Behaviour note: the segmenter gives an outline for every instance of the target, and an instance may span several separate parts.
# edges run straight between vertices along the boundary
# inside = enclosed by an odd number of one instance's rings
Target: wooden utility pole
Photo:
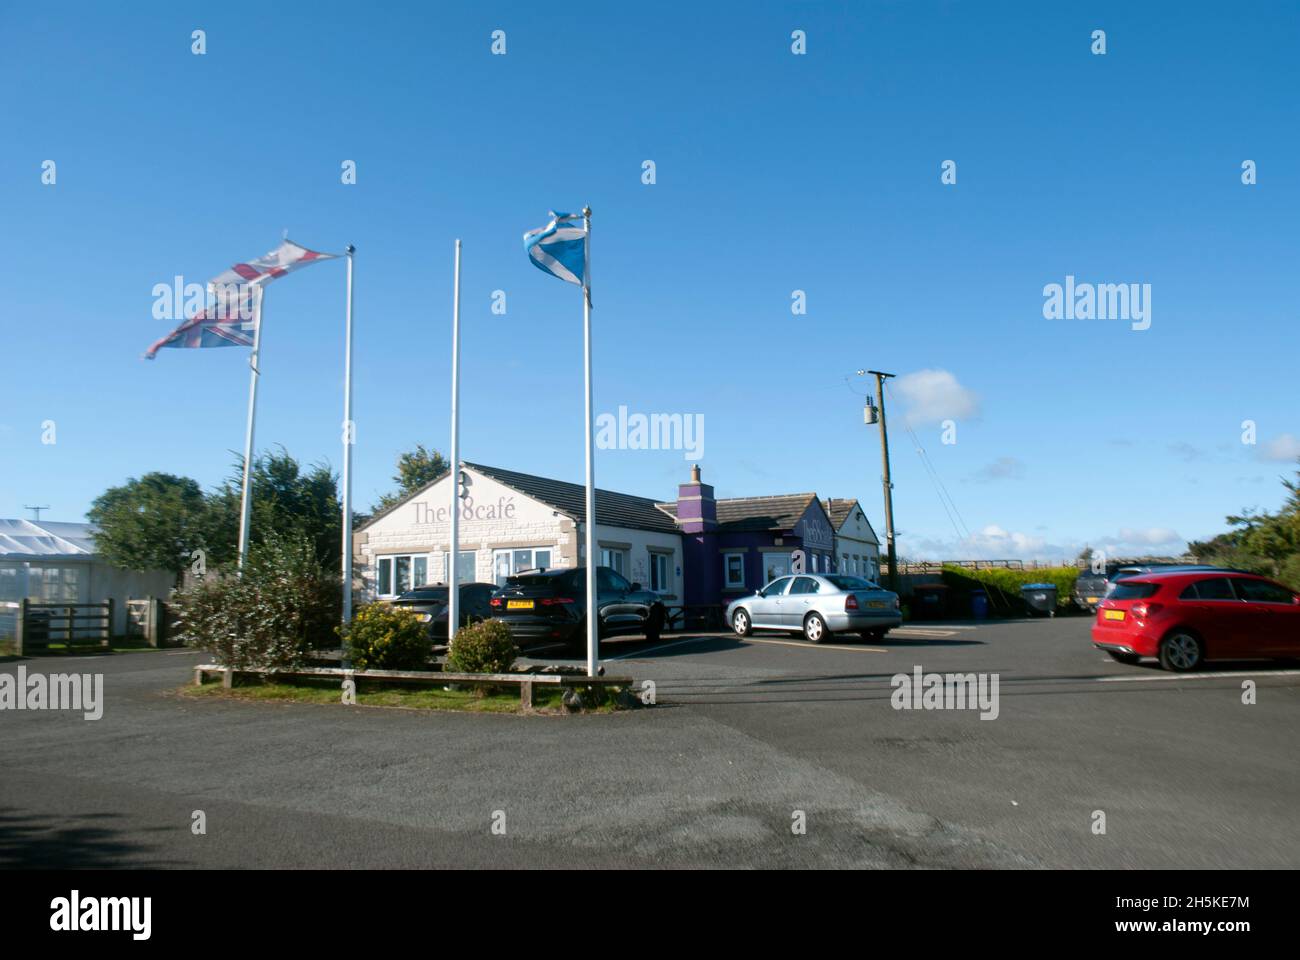
[[[872,370],[866,372],[876,377],[883,470],[883,485],[889,577],[888,586],[896,593],[899,586],[898,579],[894,521],[892,503],[892,486],[887,434],[884,394],[884,380],[895,375]]]

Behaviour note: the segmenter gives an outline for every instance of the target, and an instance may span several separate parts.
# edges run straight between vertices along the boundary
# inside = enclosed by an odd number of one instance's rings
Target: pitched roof
[[[539,501],[551,506],[579,522],[585,522],[585,485],[546,478],[465,461],[464,465],[478,471]],[[604,490],[597,488],[595,492],[597,523],[606,525],[671,533],[678,533],[674,519],[659,508],[655,499]]]
[[[720,499],[716,500],[716,512],[719,529],[727,532],[786,531],[792,530],[802,517],[810,504],[818,501],[814,492],[782,495]],[[661,504],[660,508],[676,518],[676,503]]]
[[[475,470],[554,508],[577,522],[585,522],[585,485],[547,478],[462,460],[462,465]],[[654,499],[604,490],[596,488],[597,523],[606,525],[671,533],[679,532],[673,518],[660,509]],[[434,480],[376,513],[355,530],[364,530],[380,519],[431,488],[446,476],[445,472]]]
[[[31,521],[19,519],[0,519],[0,556],[9,559],[34,559],[93,555],[95,551],[94,540],[95,527],[88,523],[45,521]]]
[[[832,498],[821,501],[832,523],[834,529],[838,533],[855,508],[861,510],[860,502],[855,498],[841,499]],[[862,511],[864,520],[870,533],[870,540],[879,543],[874,530],[866,516],[866,511]]]

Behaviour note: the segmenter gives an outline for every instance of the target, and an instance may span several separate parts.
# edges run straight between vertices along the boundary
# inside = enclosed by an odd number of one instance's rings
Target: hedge
[[[982,588],[988,592],[992,611],[996,613],[1022,612],[1021,587],[1033,583],[1053,583],[1057,588],[1057,609],[1070,608],[1073,589],[1080,570],[1073,567],[1062,567],[1030,569],[993,568],[973,569],[946,564],[942,571],[943,582],[955,592],[968,593],[973,589]]]

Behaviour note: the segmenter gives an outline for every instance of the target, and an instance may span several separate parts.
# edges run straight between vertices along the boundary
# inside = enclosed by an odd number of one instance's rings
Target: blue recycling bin
[[[973,618],[977,620],[983,620],[988,618],[989,612],[989,599],[986,591],[982,589],[976,589],[971,592],[971,613]]]

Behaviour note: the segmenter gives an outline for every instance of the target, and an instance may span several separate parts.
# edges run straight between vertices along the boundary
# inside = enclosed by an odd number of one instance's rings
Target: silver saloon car
[[[739,636],[747,636],[754,630],[801,632],[807,640],[817,644],[838,633],[857,633],[871,640],[880,640],[893,628],[902,624],[898,595],[860,577],[837,574],[800,574],[780,577],[752,595],[738,599],[729,604],[726,611],[727,621]]]

